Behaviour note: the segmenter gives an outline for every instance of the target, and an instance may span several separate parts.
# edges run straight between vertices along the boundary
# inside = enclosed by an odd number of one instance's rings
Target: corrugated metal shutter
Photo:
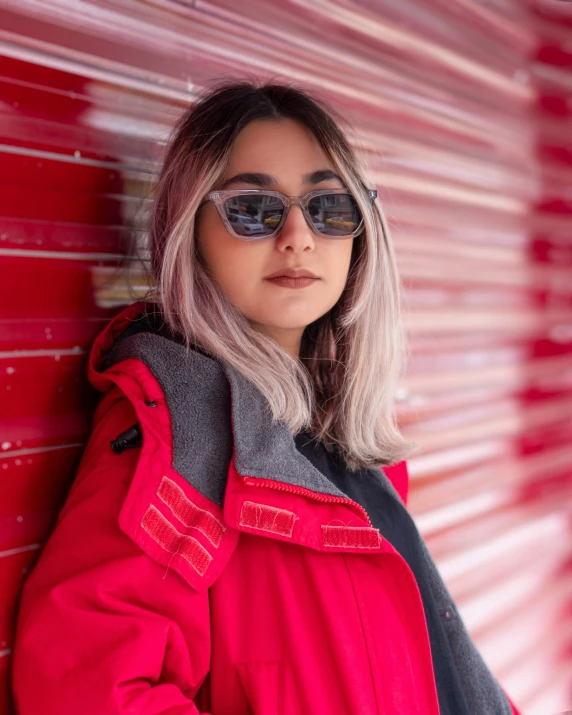
[[[555,17],[557,3],[486,2],[250,0],[234,2],[103,0],[99,2],[0,0],[2,190],[0,194],[0,238],[2,299],[0,457],[0,675],[7,684],[19,587],[51,530],[88,435],[93,396],[84,381],[85,359],[90,342],[120,304],[133,300],[117,267],[127,263],[128,234],[159,163],[169,127],[197,89],[213,77],[287,78],[321,92],[355,124],[390,222],[405,283],[412,355],[399,400],[399,418],[420,449],[408,462],[412,479],[411,508],[486,660],[524,713],[544,715],[572,706],[572,653],[570,509],[572,474],[572,275],[570,99],[572,61],[570,9]],[[7,695],[0,711],[10,712]]]

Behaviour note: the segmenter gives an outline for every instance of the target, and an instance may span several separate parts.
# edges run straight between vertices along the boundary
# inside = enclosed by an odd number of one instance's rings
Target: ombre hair
[[[284,420],[293,435],[304,428],[312,432],[330,450],[337,449],[350,469],[382,467],[404,460],[416,445],[405,441],[398,428],[394,407],[395,392],[407,355],[401,312],[401,286],[386,220],[378,201],[371,203],[364,171],[340,126],[346,121],[327,103],[300,87],[271,82],[227,81],[212,86],[180,117],[171,134],[160,175],[154,190],[149,229],[151,285],[156,286],[145,298],[159,304],[163,319],[189,349],[194,345],[233,366],[267,398],[273,420]],[[207,193],[221,184],[234,142],[242,129],[253,120],[278,120],[284,118],[295,120],[310,130],[356,200],[364,216],[364,230],[354,241],[347,281],[341,297],[333,308],[304,329],[298,360],[272,339],[256,330],[231,303],[208,272],[198,252],[195,230],[196,211]]]

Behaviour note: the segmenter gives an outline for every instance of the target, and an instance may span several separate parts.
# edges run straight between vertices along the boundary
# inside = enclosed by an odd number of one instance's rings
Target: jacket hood
[[[198,349],[187,352],[185,346],[172,335],[161,317],[157,304],[140,301],[129,306],[114,317],[93,344],[88,365],[88,377],[93,386],[100,391],[106,391],[115,383],[107,375],[118,371],[138,378],[143,387],[154,382],[160,387],[160,398],[165,404],[170,415],[173,468],[208,498],[220,506],[223,502],[228,465],[233,455],[237,472],[244,477],[276,480],[286,488],[292,487],[346,501],[348,497],[297,450],[292,434],[285,422],[273,420],[267,400],[253,384],[229,364]],[[392,492],[393,488],[380,469],[368,469],[373,478],[382,480]],[[367,518],[364,510],[356,504],[361,516]]]

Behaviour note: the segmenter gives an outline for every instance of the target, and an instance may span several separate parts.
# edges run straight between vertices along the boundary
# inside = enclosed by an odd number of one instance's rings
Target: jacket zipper
[[[248,485],[272,488],[280,491],[284,491],[301,495],[312,498],[318,501],[337,503],[346,503],[363,518],[368,523],[371,528],[375,528],[372,523],[367,513],[363,507],[351,499],[322,494],[313,491],[302,487],[298,487],[273,480],[261,478],[254,479],[247,476],[243,476],[244,483]]]

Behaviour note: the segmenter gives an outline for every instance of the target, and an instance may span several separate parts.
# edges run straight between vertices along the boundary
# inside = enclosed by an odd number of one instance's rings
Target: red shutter
[[[408,463],[411,477],[410,506],[486,660],[524,713],[546,715],[572,707],[572,653],[570,499],[572,488],[572,145],[570,140],[572,63],[570,3],[536,0],[499,2],[275,0],[189,2],[110,0],[76,3],[65,0],[0,0],[1,113],[0,282],[3,310],[0,335],[0,466],[0,676],[7,682],[19,588],[51,530],[89,432],[93,395],[85,383],[85,357],[91,340],[120,305],[132,300],[117,264],[127,264],[129,228],[140,213],[171,125],[204,82],[227,76],[288,79],[319,92],[354,123],[389,220],[405,285],[412,355],[397,407],[405,432],[420,445]]]

